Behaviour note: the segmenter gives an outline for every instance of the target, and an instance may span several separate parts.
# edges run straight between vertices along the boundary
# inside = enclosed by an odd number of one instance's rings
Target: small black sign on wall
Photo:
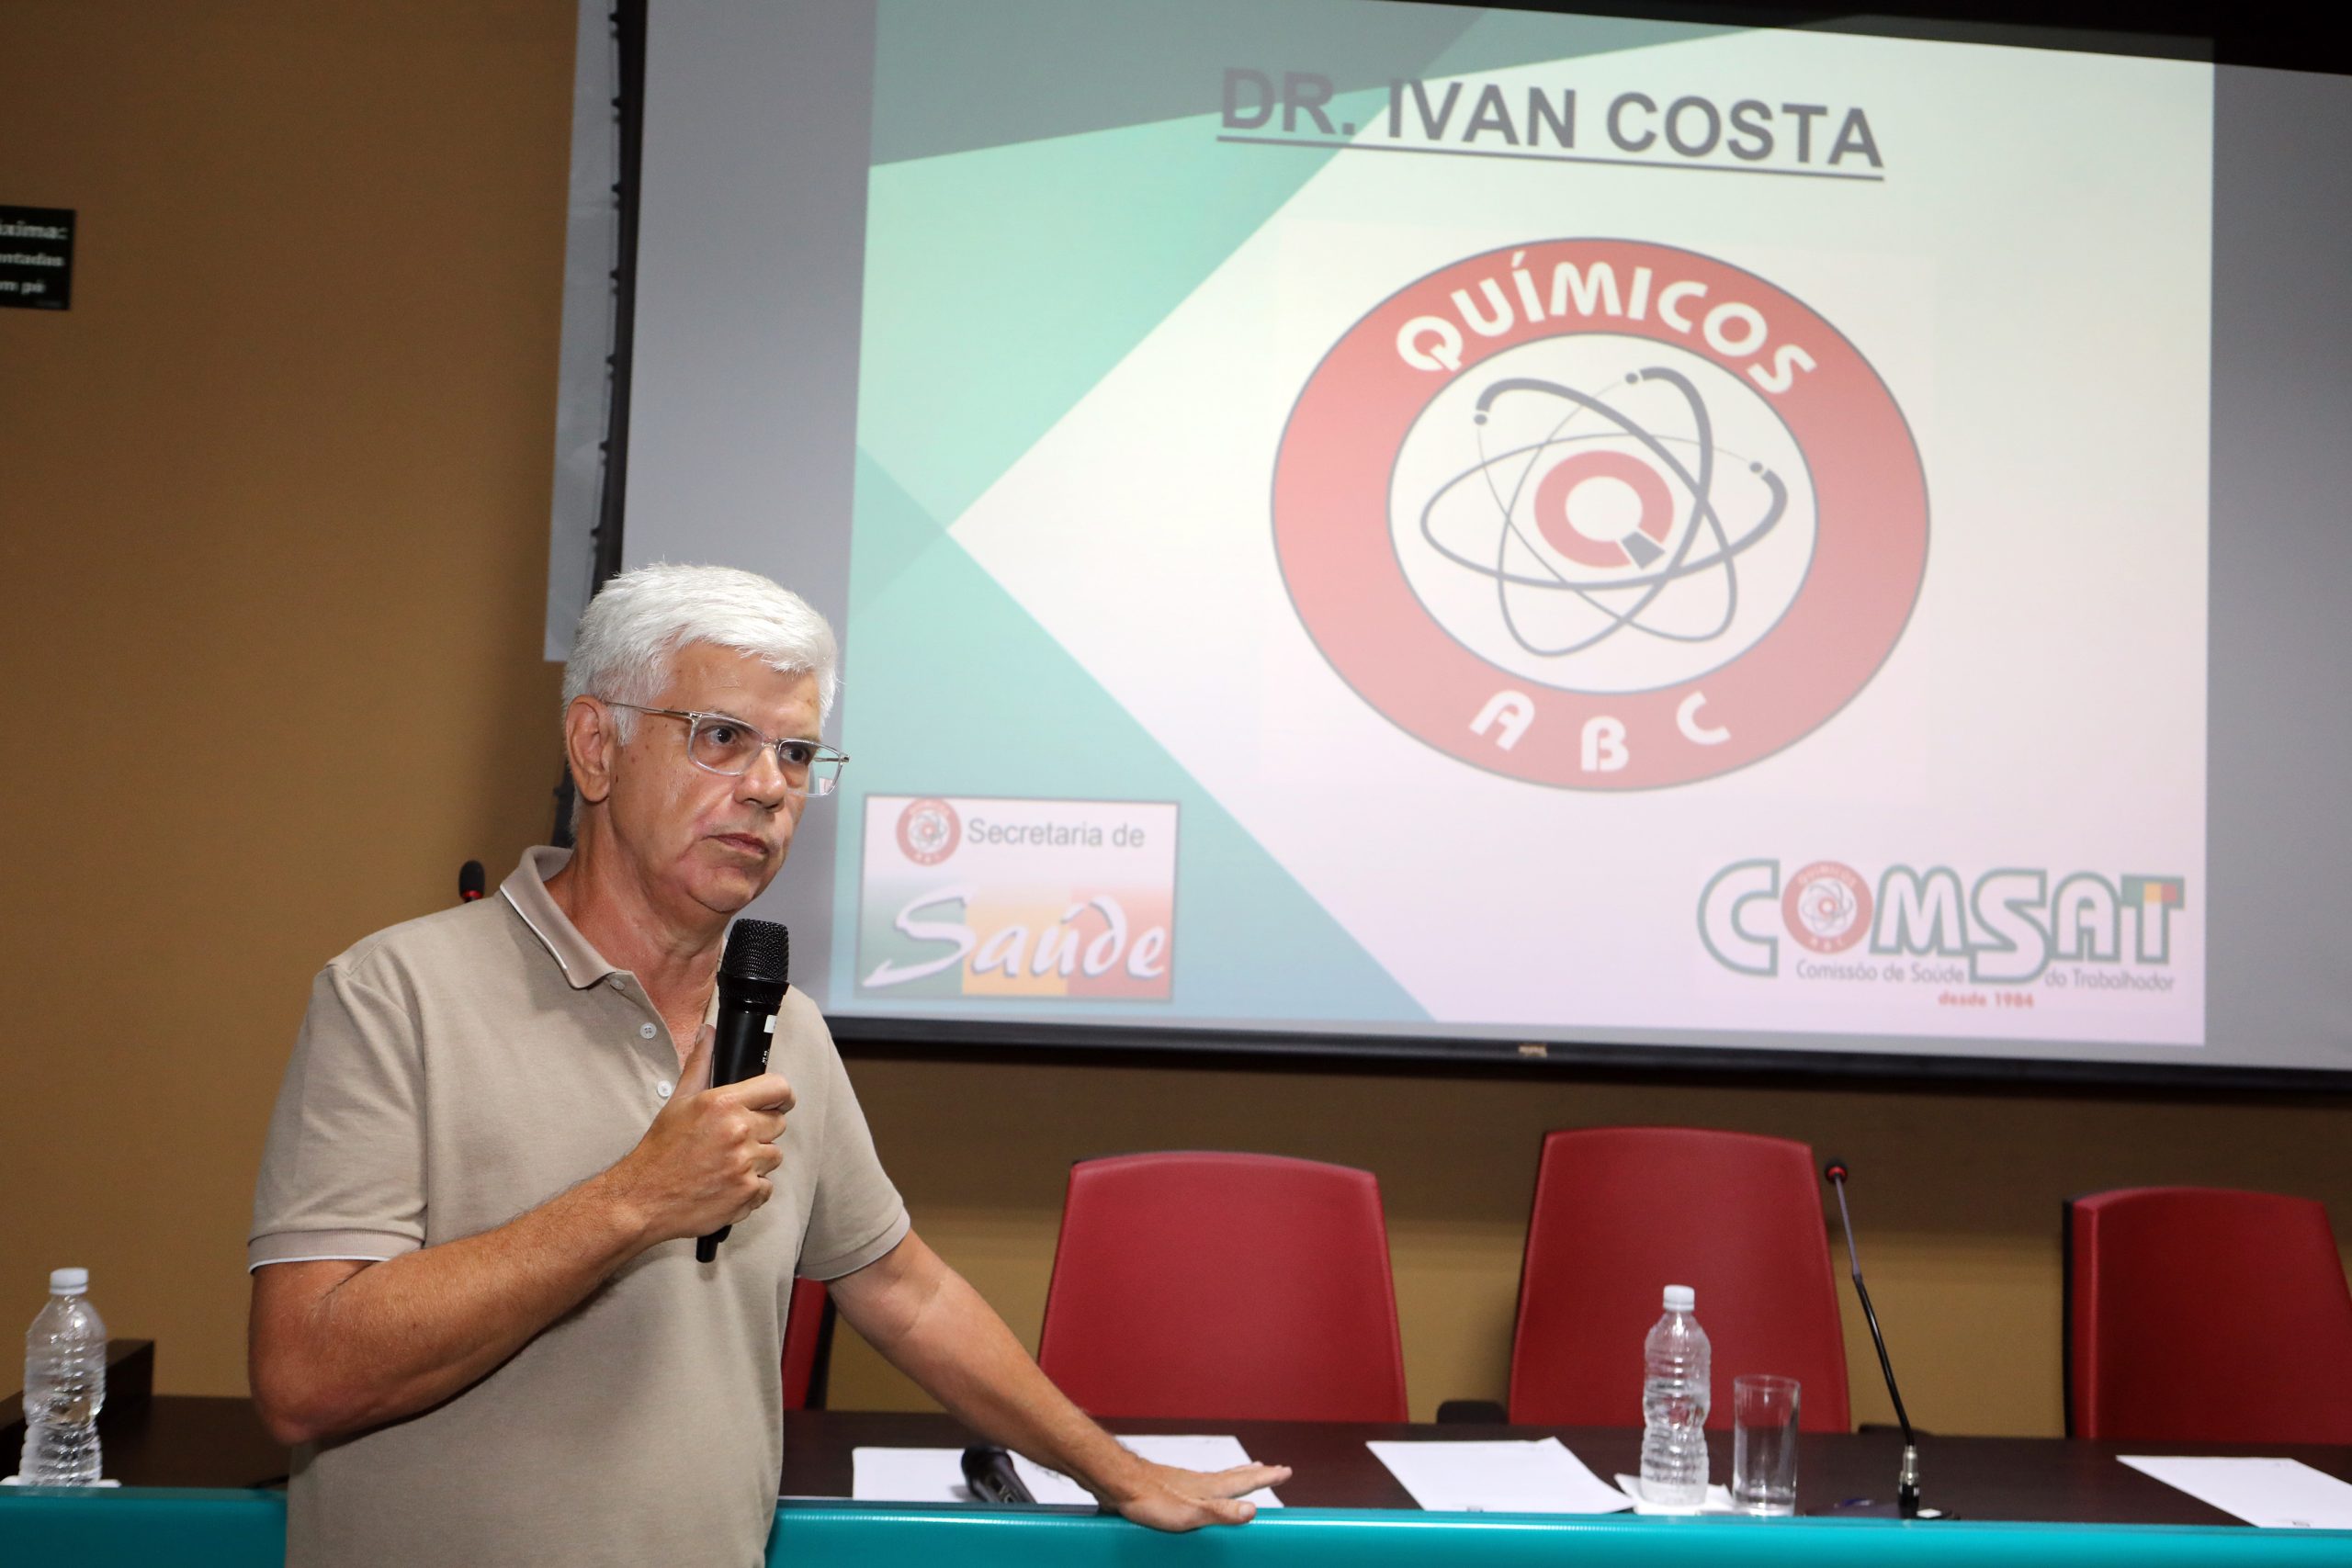
[[[76,218],[75,210],[0,205],[0,307],[64,310],[70,308],[73,240]]]

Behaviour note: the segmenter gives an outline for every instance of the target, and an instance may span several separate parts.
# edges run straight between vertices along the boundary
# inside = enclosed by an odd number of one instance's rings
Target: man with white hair
[[[364,940],[321,972],[270,1127],[250,1242],[252,1382],[266,1423],[297,1450],[288,1506],[288,1564],[763,1562],[781,1462],[780,1354],[794,1276],[827,1280],[842,1316],[970,1427],[1080,1480],[1127,1517],[1171,1530],[1250,1517],[1242,1493],[1287,1479],[1284,1468],[1253,1465],[1209,1476],[1149,1463],[1125,1450],[1051,1386],[989,1305],[912,1233],[819,1013],[797,990],[786,995],[764,1075],[715,1089],[708,1082],[716,975],[728,922],[775,878],[810,796],[830,793],[845,759],[819,739],[835,683],[836,644],[821,616],[765,578],[725,569],[656,565],[616,577],[583,615],[564,682],[563,736],[578,797],[575,850],[532,849],[493,898],[413,920]],[[696,1264],[692,1238],[732,1224],[718,1263]]]

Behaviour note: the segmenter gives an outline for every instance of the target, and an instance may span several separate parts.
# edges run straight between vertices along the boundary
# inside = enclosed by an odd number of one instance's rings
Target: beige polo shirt
[[[838,1279],[888,1253],[910,1227],[820,1013],[796,987],[781,1010],[769,1061],[796,1089],[771,1201],[736,1225],[714,1265],[697,1265],[690,1238],[651,1247],[479,1383],[435,1408],[357,1436],[298,1449],[289,1488],[288,1568],[361,1563],[750,1564],[763,1562],[782,1462],[780,1358],[792,1278]],[[639,983],[602,958],[558,908],[544,886],[569,852],[532,849],[494,897],[391,928],[360,942],[322,971],[273,1115],[257,1189],[250,1265],[323,1258],[380,1259],[494,1228],[628,1155],[675,1086],[680,1058]]]

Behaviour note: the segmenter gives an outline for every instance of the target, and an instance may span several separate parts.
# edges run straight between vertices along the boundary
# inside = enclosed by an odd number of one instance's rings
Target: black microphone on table
[[[1844,1188],[1850,1172],[1844,1160],[1833,1156],[1825,1163],[1823,1174],[1836,1191],[1849,1254],[1851,1278],[1866,1319],[1899,1424],[1904,1445],[1897,1483],[1897,1514],[1904,1518],[1940,1517],[1937,1510],[1921,1511],[1919,1500],[1918,1461],[1914,1436],[1895,1380],[1883,1334],[1871,1302],[1859,1262]]]
[[[788,987],[789,934],[783,924],[745,917],[737,920],[729,933],[718,976],[718,1007],[711,1062],[712,1087],[742,1081],[765,1070],[777,1014]],[[732,1226],[723,1227],[696,1240],[696,1261],[711,1263]]]
[[[485,870],[478,860],[468,860],[461,866],[458,875],[458,897],[461,904],[477,901],[484,896],[486,886]]]
[[[1035,1501],[1016,1471],[1006,1450],[999,1446],[982,1444],[967,1447],[961,1454],[961,1467],[967,1484],[976,1499],[997,1504],[1028,1504]]]

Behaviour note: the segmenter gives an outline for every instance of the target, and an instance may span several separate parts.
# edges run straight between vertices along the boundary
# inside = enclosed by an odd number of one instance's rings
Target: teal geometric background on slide
[[[1226,68],[1239,66],[1278,79],[1285,71],[1312,72],[1343,92],[1383,87],[1392,79],[1438,77],[1650,47],[1741,30],[1738,27],[1366,0],[882,0],[877,8],[871,159],[876,165],[1196,115],[1217,107]]]
[[[1046,112],[998,87],[976,96],[970,77],[986,52],[942,49],[936,35],[985,8],[962,0],[899,0],[883,7],[876,68],[877,159],[893,114],[942,95],[956,107],[956,152],[876,164],[869,181],[858,421],[859,442],[935,517],[950,523],[1335,155],[1330,150],[1220,143],[1217,53],[1085,57],[1105,32],[1096,0],[1032,0],[1031,57],[1052,56],[1051,79],[1117,81],[1128,104],[1175,102],[1169,78],[1206,112],[1015,141]],[[1218,6],[1231,55],[1322,66],[1344,88],[1324,111],[1334,123],[1369,124],[1385,111],[1388,79],[1466,72],[1662,46],[1733,28],[1410,6],[1257,4]],[[999,120],[1007,144],[974,145]]]
[[[870,175],[858,426],[860,445],[892,473],[933,516],[952,522],[1336,154],[1314,150],[1237,148],[1217,143],[1214,114],[876,167]]]
[[[835,930],[857,931],[857,863],[865,793],[1172,800],[1181,803],[1173,1002],[1084,1004],[1086,1010],[1147,1016],[1412,1021],[1426,1015],[1285,870],[945,533],[953,522],[1329,162],[1334,151],[1220,143],[1223,66],[1321,71],[1341,89],[1324,111],[1336,123],[1369,124],[1385,110],[1389,78],[1438,75],[1662,44],[1727,29],[1329,0],[1019,0],[1016,18],[958,0],[884,0],[878,17],[858,413],[859,444],[844,685],[844,830]],[[855,1005],[921,1013],[941,1004],[855,993],[853,944],[841,944],[832,994]],[[1115,495],[1099,498],[1104,526],[1117,525]],[[1017,61],[1001,50],[1006,36],[1028,39]],[[991,39],[967,39],[984,11]]]
[[[869,457],[860,455],[842,746],[855,760],[843,775],[842,865],[833,930],[846,934],[858,929],[856,876],[865,793],[1174,801],[1180,807],[1172,1001],[1023,1005],[1123,1016],[1235,1020],[1302,1016],[1356,1021],[1417,1021],[1427,1016],[1237,821]],[[837,943],[831,1006],[930,1011],[914,999],[856,993],[853,943]]]

